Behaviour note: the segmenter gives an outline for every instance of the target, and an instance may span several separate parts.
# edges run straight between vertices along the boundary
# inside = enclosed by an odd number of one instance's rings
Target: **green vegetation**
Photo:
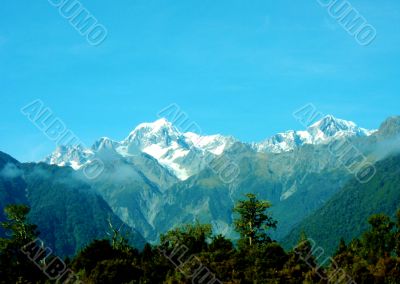
[[[323,265],[319,265],[322,259],[317,259],[322,249],[314,240],[308,238],[303,234],[295,247],[286,252],[280,244],[270,238],[268,230],[276,226],[276,222],[268,212],[271,203],[256,198],[254,194],[247,194],[245,200],[239,200],[233,211],[237,213],[235,223],[241,238],[237,246],[221,235],[213,236],[211,226],[197,222],[174,229],[161,236],[161,244],[153,246],[146,244],[142,252],[129,245],[120,229],[115,229],[110,220],[111,233],[109,239],[95,240],[79,252],[72,260],[66,258],[65,263],[84,283],[241,283],[347,283],[352,280],[358,283],[397,283],[400,278],[400,209],[395,220],[383,214],[372,215],[369,219],[369,228],[360,238],[356,238],[347,244],[341,239],[334,255]],[[42,272],[20,250],[37,237],[36,227],[28,222],[26,217],[30,209],[22,205],[12,205],[5,208],[7,221],[2,223],[2,227],[8,232],[7,237],[0,239],[0,283],[53,283],[43,273],[46,269],[46,258],[42,257]]]
[[[236,230],[239,232],[242,239],[248,240],[248,245],[251,246],[254,244],[262,243],[271,241],[270,237],[267,234],[267,230],[271,228],[276,228],[277,222],[265,213],[267,209],[271,207],[271,205],[269,202],[257,200],[256,196],[253,194],[246,194],[248,200],[239,201],[233,211],[239,214],[240,217],[234,222]]]
[[[42,163],[20,163],[5,153],[0,152],[0,223],[8,220],[2,211],[8,204],[24,204],[30,208],[27,220],[36,225],[41,234],[40,236],[47,246],[51,248],[56,255],[62,257],[73,256],[95,239],[102,239],[107,237],[110,232],[109,221],[117,228],[131,231],[128,237],[130,244],[142,249],[145,243],[143,237],[136,231],[128,227],[112,210],[105,200],[76,172],[70,168],[53,166]],[[5,237],[5,230],[0,226],[0,237]]]
[[[31,262],[21,250],[25,245],[33,241],[38,235],[35,225],[30,224],[27,220],[27,215],[29,212],[29,208],[24,205],[9,205],[4,210],[7,220],[7,221],[1,223],[1,227],[6,231],[7,238],[0,238],[0,283],[33,283],[45,281],[45,277],[44,275],[33,262]]]
[[[295,244],[303,231],[321,246],[322,246],[328,254],[334,253],[339,238],[343,237],[346,243],[359,236],[368,229],[369,225],[367,221],[370,216],[376,213],[383,213],[395,219],[397,210],[400,205],[400,154],[387,158],[375,164],[376,170],[375,176],[367,183],[363,184],[354,179],[349,181],[340,191],[327,201],[325,205],[306,218],[282,241],[288,249]]]

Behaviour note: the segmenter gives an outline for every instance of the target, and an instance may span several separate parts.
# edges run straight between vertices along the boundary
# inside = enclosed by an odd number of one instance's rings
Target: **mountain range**
[[[60,146],[40,164],[15,164],[23,168],[24,182],[32,183],[35,179],[29,167],[38,168],[46,172],[59,171],[68,176],[68,188],[84,196],[88,195],[100,201],[103,213],[93,212],[98,220],[110,214],[131,229],[136,237],[135,242],[140,246],[142,237],[149,242],[157,242],[161,234],[181,224],[198,221],[212,224],[214,232],[235,238],[232,210],[234,205],[245,193],[252,192],[260,198],[269,200],[273,204],[272,211],[274,218],[278,220],[278,229],[272,233],[274,238],[292,243],[306,225],[307,218],[318,220],[318,213],[340,194],[344,195],[349,183],[357,182],[355,175],[344,162],[342,158],[332,153],[332,146],[339,142],[348,144],[358,151],[346,153],[346,161],[356,161],[361,155],[366,163],[374,164],[394,155],[398,149],[398,136],[400,132],[400,117],[392,117],[387,119],[378,130],[369,130],[359,127],[354,123],[328,115],[301,131],[285,131],[257,143],[244,143],[230,136],[214,135],[205,136],[189,132],[183,133],[164,117],[152,123],[140,123],[123,141],[116,141],[106,137],[99,138],[89,149],[79,146]],[[97,160],[101,160],[104,165],[102,173],[94,179],[86,178],[83,171]],[[228,181],[220,176],[225,164],[234,165],[237,170],[235,178]],[[15,197],[2,198],[5,203],[16,202],[30,196],[22,193]],[[45,204],[50,201],[46,199],[41,203],[30,202],[33,206],[33,212],[42,207],[51,208]],[[46,222],[32,213],[39,222],[43,228]],[[72,246],[68,253],[80,247],[80,244]],[[56,227],[46,227],[46,231],[53,231]],[[56,233],[51,241],[57,241]],[[106,226],[103,221],[99,228]],[[54,207],[47,210],[60,210]],[[13,180],[17,184],[23,181]],[[38,200],[39,194],[33,200]]]
[[[96,141],[91,147],[86,149],[79,146],[60,146],[49,156],[45,159],[46,163],[62,166],[70,166],[75,169],[79,169],[105,153],[116,155],[128,160],[132,157],[142,154],[148,154],[173,175],[180,180],[185,180],[194,175],[198,174],[206,166],[203,161],[206,155],[219,156],[237,143],[247,144],[241,142],[232,137],[227,137],[220,135],[203,136],[190,132],[182,133],[170,122],[162,118],[152,123],[143,123],[139,125],[123,140],[118,142],[107,137],[103,137]],[[261,142],[248,144],[254,151],[261,153],[277,153],[288,152],[307,144],[312,145],[326,144],[333,140],[349,137],[369,136],[377,130],[369,130],[359,127],[353,122],[335,118],[331,115],[327,115],[303,131],[296,131],[292,130],[277,134]]]

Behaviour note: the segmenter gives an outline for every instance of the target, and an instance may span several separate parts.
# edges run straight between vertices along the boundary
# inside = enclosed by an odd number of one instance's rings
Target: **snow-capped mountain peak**
[[[337,132],[342,131],[348,131],[355,132],[359,131],[359,129],[354,122],[335,118],[335,117],[331,115],[326,116],[309,127],[308,128],[308,132],[312,133],[320,131],[325,135],[328,137],[334,136]]]
[[[156,139],[159,143],[161,140],[165,140],[166,144],[170,138],[177,138],[180,134],[177,128],[176,128],[167,120],[162,118],[151,123],[142,123],[137,126],[129,135],[123,142],[131,143],[133,141],[139,139],[145,139],[150,141],[148,142],[154,142]]]
[[[268,152],[277,153],[290,151],[305,144],[322,144],[327,143],[333,139],[338,139],[343,137],[360,136],[370,136],[375,131],[373,131],[358,127],[354,122],[336,118],[332,115],[327,115],[313,124],[303,131],[295,131],[291,130],[283,133],[279,133],[271,137],[260,143],[254,143],[253,148],[260,152]]]
[[[236,141],[231,137],[225,137],[221,135],[216,135],[204,136],[193,133],[182,133],[170,122],[164,118],[152,122],[140,123],[125,139],[119,142],[113,140],[107,137],[103,137],[96,141],[90,149],[79,149],[67,147],[64,149],[56,149],[45,161],[51,164],[56,164],[62,166],[71,166],[78,170],[83,165],[92,161],[95,156],[107,154],[118,155],[123,158],[127,158],[145,153],[151,156],[181,180],[185,180],[205,167],[205,155],[218,155],[222,154],[224,150],[231,146]]]
[[[319,142],[323,143],[330,139],[335,137],[348,136],[369,136],[372,132],[363,128],[358,127],[354,122],[336,118],[330,114],[326,116],[309,127],[307,130],[314,138],[314,142]]]
[[[61,166],[70,166],[75,170],[79,169],[90,160],[94,153],[91,149],[86,149],[79,145],[77,146],[58,146],[52,154],[45,158],[44,162],[51,164],[55,164]]]
[[[135,128],[130,134],[130,135],[136,132],[141,131],[151,132],[155,133],[163,130],[172,131],[176,131],[176,129],[172,124],[171,122],[164,118],[161,118],[153,122],[148,122],[142,123],[135,127]]]

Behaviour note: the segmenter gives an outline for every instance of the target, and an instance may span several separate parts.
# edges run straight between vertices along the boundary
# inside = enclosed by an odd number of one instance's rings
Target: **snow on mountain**
[[[128,158],[145,153],[156,159],[160,165],[167,169],[179,179],[184,180],[198,173],[207,166],[205,157],[210,155],[218,156],[231,147],[236,141],[233,137],[218,135],[203,136],[192,132],[181,133],[172,123],[163,118],[154,122],[140,124],[123,140],[118,142],[106,137],[102,137],[89,148],[64,146],[58,147],[45,161],[50,164],[54,164],[62,166],[70,166],[77,170],[100,155],[115,155]],[[359,127],[353,122],[340,119],[327,115],[319,121],[313,124],[303,131],[296,131],[292,130],[277,134],[259,143],[250,144],[257,152],[278,153],[290,151],[304,144],[320,144],[327,143],[333,139],[356,136],[369,136],[374,132]]]
[[[74,147],[66,146],[58,147],[45,161],[50,164],[56,164],[62,166],[71,166],[75,169],[79,169],[84,165],[90,162],[97,154],[105,152],[112,152],[123,157],[130,157],[135,156],[141,153],[145,153],[153,157],[163,166],[169,170],[179,179],[184,180],[197,173],[206,166],[205,154],[219,155],[235,142],[234,138],[220,135],[203,136],[193,133],[182,133],[168,121],[164,117],[152,123],[143,123],[139,125],[123,140],[119,142],[103,137],[96,141],[90,149],[84,149],[81,147]]]
[[[121,146],[117,151],[123,155],[132,155],[139,152],[143,152],[149,154],[159,161],[159,163],[172,171],[179,179],[184,180],[196,173],[205,167],[204,155],[208,152],[217,155],[221,154],[226,147],[231,144],[229,139],[219,135],[207,136],[202,136],[191,133],[182,133],[168,121],[163,118],[151,123],[143,123],[137,126],[129,135],[126,139],[121,142]]]
[[[62,166],[70,166],[76,170],[80,169],[85,164],[89,163],[94,156],[94,152],[89,149],[85,149],[80,146],[58,146],[54,152],[46,158],[45,158],[44,162],[51,164]]]
[[[279,133],[269,138],[262,142],[258,143],[252,143],[253,148],[260,152],[266,152],[277,153],[289,151],[300,145],[304,144],[304,142],[310,139],[309,134],[305,131],[301,131],[296,132],[291,130],[283,133]]]
[[[347,136],[369,136],[372,132],[363,128],[358,127],[354,122],[335,118],[331,115],[324,116],[324,118],[310,126],[307,131],[310,133],[313,138],[313,144],[323,143],[332,138]]]
[[[354,122],[335,118],[331,115],[328,115],[310,126],[304,131],[295,131],[291,130],[283,133],[279,133],[259,143],[253,143],[252,145],[254,149],[260,152],[264,152],[277,153],[290,151],[304,144],[322,144],[327,143],[335,139],[338,139],[346,137],[359,136],[368,136],[375,132],[374,129],[373,131],[358,127]]]
[[[236,141],[233,137],[229,136],[228,137],[220,135],[216,135],[202,136],[192,132],[183,133],[187,142],[199,148],[212,153],[218,155],[222,154],[225,150],[232,146]]]

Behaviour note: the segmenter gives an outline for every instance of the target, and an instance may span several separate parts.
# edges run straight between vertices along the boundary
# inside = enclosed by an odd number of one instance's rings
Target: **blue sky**
[[[292,116],[292,112],[310,101],[322,112],[353,121],[366,128],[376,128],[387,116],[399,114],[400,1],[351,1],[352,5],[377,29],[377,38],[370,46],[360,46],[316,1],[244,1],[228,0],[175,1],[129,0],[120,1],[84,0],[80,2],[108,29],[108,37],[100,46],[91,46],[48,1],[14,0],[2,0],[0,6],[0,88],[1,100],[0,149],[23,161],[40,160],[56,147],[20,112],[20,108],[35,99],[40,99],[85,143],[90,144],[99,137],[107,136],[120,141],[140,122],[156,120],[158,111],[175,102],[208,134],[220,133],[232,135],[244,141],[259,141],[280,131],[303,128]]]

